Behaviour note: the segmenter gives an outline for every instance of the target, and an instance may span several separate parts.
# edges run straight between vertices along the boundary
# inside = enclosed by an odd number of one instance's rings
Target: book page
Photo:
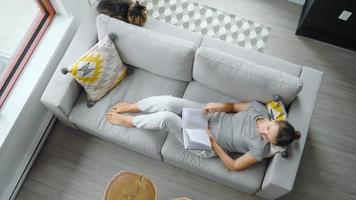
[[[185,129],[202,129],[204,130],[208,128],[208,121],[206,116],[201,109],[183,108],[182,113],[182,128]]]
[[[185,129],[186,133],[187,141],[188,139],[187,149],[207,150],[211,149],[211,145],[209,137],[205,130],[201,129]]]
[[[188,132],[187,134],[186,129],[183,129],[183,136],[184,148],[187,149],[189,148],[189,143]]]
[[[186,129],[188,137],[190,142],[199,143],[203,144],[207,146],[210,146],[210,140],[208,135],[206,131],[205,130],[197,129]]]

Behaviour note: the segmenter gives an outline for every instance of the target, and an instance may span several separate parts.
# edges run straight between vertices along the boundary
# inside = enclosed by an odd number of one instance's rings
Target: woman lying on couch
[[[194,108],[201,109],[207,114],[209,127],[207,131],[213,148],[228,169],[235,171],[244,169],[262,160],[268,153],[270,143],[280,146],[285,146],[300,138],[300,132],[295,130],[293,126],[286,121],[270,121],[266,107],[256,101],[247,103],[211,103],[205,104],[171,96],[153,96],[141,100],[136,103],[130,103],[122,102],[115,105],[107,114],[107,118],[110,123],[116,125],[122,125],[128,127],[134,127],[153,130],[164,130],[175,136],[182,145],[184,144],[181,123],[182,108]],[[244,153],[244,155],[234,160],[225,152],[233,152]],[[133,113],[144,112],[148,114],[133,116],[122,114],[128,112]]]

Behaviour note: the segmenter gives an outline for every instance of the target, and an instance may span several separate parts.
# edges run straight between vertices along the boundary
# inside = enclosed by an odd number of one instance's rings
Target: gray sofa
[[[303,66],[296,65],[285,61],[241,48],[224,42],[199,35],[171,25],[149,18],[144,28],[136,27],[102,15],[98,15],[94,7],[84,19],[45,91],[41,99],[45,106],[55,114],[57,118],[70,127],[81,130],[143,154],[224,184],[244,192],[268,199],[275,199],[288,193],[292,190],[303,150],[322,77],[322,72]],[[283,158],[279,153],[270,159],[265,159],[252,167],[243,171],[233,172],[229,171],[218,158],[205,159],[198,157],[186,150],[172,137],[165,132],[150,131],[110,125],[106,120],[106,113],[110,107],[119,101],[135,102],[145,97],[156,95],[170,95],[189,99],[201,102],[219,102],[257,99],[265,102],[273,96],[270,88],[245,89],[246,85],[237,83],[239,80],[232,79],[228,83],[222,74],[216,81],[216,87],[207,79],[202,78],[201,69],[197,67],[196,52],[218,52],[251,61],[256,64],[265,66],[280,71],[297,78],[303,83],[302,89],[295,98],[287,94],[283,96],[287,101],[289,114],[288,119],[302,134],[301,140],[289,147],[289,158]],[[70,66],[74,62],[100,39],[106,36],[108,32],[118,32],[117,44],[119,53],[125,63],[131,66],[133,73],[126,77],[123,82],[92,107],[87,108],[85,95],[81,88],[71,76],[60,73],[61,68]],[[211,72],[210,80],[219,74],[219,70]],[[223,81],[226,87],[219,86]],[[232,91],[235,87],[239,93]]]

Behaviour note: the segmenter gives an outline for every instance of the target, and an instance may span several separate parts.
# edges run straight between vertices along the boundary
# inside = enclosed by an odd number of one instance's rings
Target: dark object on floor
[[[329,0],[306,0],[301,14],[296,32],[296,35],[299,35],[308,37],[333,44],[339,46],[355,51],[356,51],[356,19],[355,15],[356,9],[356,1],[344,0],[335,1]]]
[[[135,25],[142,26],[144,25],[147,19],[147,10],[145,6],[140,5],[138,1],[124,0],[101,0],[97,7],[98,12],[109,16]]]

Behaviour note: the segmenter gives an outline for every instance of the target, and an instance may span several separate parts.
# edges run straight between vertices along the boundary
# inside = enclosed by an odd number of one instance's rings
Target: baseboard
[[[30,147],[26,153],[19,166],[17,171],[8,187],[7,191],[5,193],[2,198],[2,200],[14,200],[23,183],[34,162],[44,143],[48,135],[56,120],[55,116],[50,112],[48,112],[45,117],[41,124],[39,129]]]

